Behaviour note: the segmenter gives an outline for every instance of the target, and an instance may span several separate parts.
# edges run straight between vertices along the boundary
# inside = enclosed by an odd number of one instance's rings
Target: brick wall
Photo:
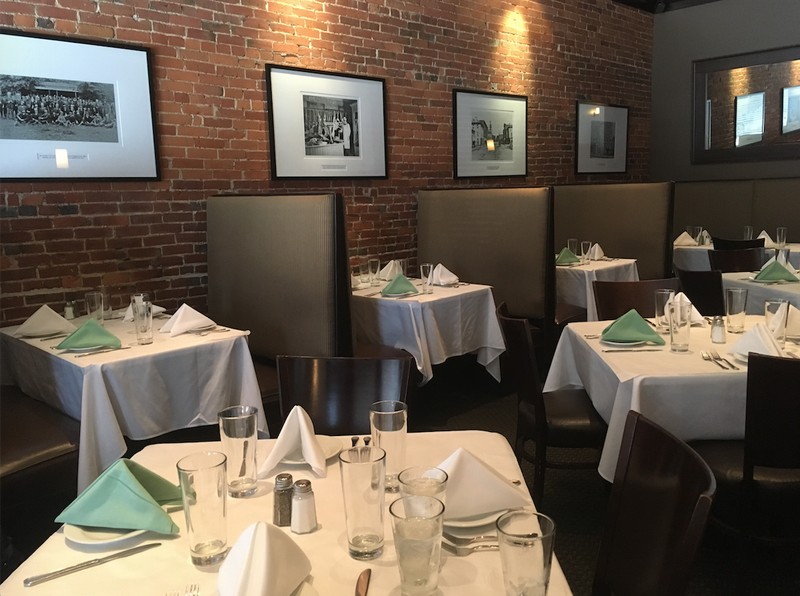
[[[150,291],[158,303],[172,309],[185,301],[202,310],[206,308],[205,199],[216,192],[298,192],[335,190],[345,196],[351,256],[415,257],[416,193],[419,188],[466,186],[516,186],[592,181],[646,180],[648,170],[652,16],[607,0],[337,0],[329,1],[125,0],[0,1],[0,26],[70,37],[145,45],[152,49],[162,180],[155,182],[0,182],[2,255],[0,324],[18,323],[44,302],[59,310],[67,299],[82,298],[85,291],[104,284],[115,308],[124,306],[132,289]],[[389,175],[385,180],[271,180],[264,67],[270,63],[385,78],[387,97]],[[453,87],[529,96],[527,178],[453,178],[451,121]],[[575,175],[575,102],[579,99],[630,106],[628,173],[599,176]]]

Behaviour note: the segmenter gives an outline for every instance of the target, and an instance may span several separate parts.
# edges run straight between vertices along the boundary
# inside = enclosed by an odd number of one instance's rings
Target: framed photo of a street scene
[[[137,46],[71,39],[0,29],[0,156],[0,180],[156,180],[160,178],[149,49]]]
[[[577,101],[576,173],[608,173],[625,172],[627,168],[628,107]]]
[[[454,178],[494,176],[527,176],[526,138],[527,116],[527,97],[512,95],[455,89],[453,93],[453,119],[454,127],[453,138]]]
[[[342,74],[275,65],[266,65],[266,78],[268,94],[270,154],[273,179],[321,177],[330,178],[385,178],[387,174],[385,83],[383,79]]]

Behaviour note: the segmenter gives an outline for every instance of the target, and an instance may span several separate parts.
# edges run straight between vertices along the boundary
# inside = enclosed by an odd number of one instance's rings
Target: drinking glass
[[[765,324],[772,334],[781,348],[785,347],[786,333],[786,329],[788,318],[789,304],[787,300],[765,300]]]
[[[371,438],[373,445],[386,450],[386,479],[385,488],[387,492],[398,492],[399,488],[398,474],[404,468],[406,444],[407,424],[407,408],[405,402],[395,401],[380,401],[372,404],[370,410],[370,418]]]
[[[133,299],[131,304],[134,324],[138,344],[145,345],[153,343],[153,306],[152,302]]]
[[[223,453],[210,451],[191,454],[179,460],[177,464],[186,523],[186,529],[192,563],[199,567],[215,565],[224,559],[227,553],[226,500],[226,457]]]
[[[750,225],[746,225],[744,226],[743,239],[746,240],[752,240],[753,236],[753,227]]]
[[[496,522],[498,540],[506,595],[546,595],[549,582],[555,535],[555,523],[550,517],[533,511],[515,510],[501,515]]]
[[[787,242],[787,227],[778,227],[776,231],[776,237],[775,241],[778,248],[784,248]]]
[[[674,291],[670,289],[657,289],[655,292],[655,319],[656,329],[661,333],[669,333],[669,327],[666,309],[666,303],[674,297]]]
[[[229,496],[236,498],[249,496],[255,493],[257,489],[257,469],[256,456],[257,434],[257,420],[258,408],[251,406],[238,405],[227,408],[219,412],[218,417],[221,442],[228,461],[227,468],[227,488]]]
[[[358,275],[359,283],[360,287],[366,287],[370,285],[371,281],[368,260],[361,260],[358,265]]]
[[[692,229],[692,236],[699,245],[703,244],[702,237],[701,237],[703,229],[703,227],[701,226],[694,226]]]
[[[687,352],[689,348],[689,344],[691,325],[691,312],[692,306],[690,302],[677,302],[673,300],[668,306],[668,318],[670,337],[670,351],[675,352]]]
[[[341,479],[349,556],[359,560],[368,560],[376,558],[382,554],[384,542],[384,500],[386,469],[386,451],[373,445],[342,450],[338,456]]]
[[[435,497],[415,495],[400,498],[393,502],[389,507],[401,581],[401,595],[406,596],[429,596],[437,593],[440,563],[443,523],[444,504]]]
[[[376,286],[380,285],[379,272],[380,274],[380,260],[376,258],[370,258],[368,261],[370,284],[372,286]]]
[[[589,261],[589,253],[592,245],[592,241],[581,241],[581,260],[585,263]]]
[[[103,299],[102,292],[87,292],[85,296],[86,307],[89,318],[94,318],[103,325],[104,320]]]
[[[578,256],[579,252],[579,240],[576,238],[569,238],[567,241],[567,248],[573,255]]]
[[[780,263],[786,267],[790,262],[790,258],[791,250],[789,247],[784,247],[776,249],[776,261]]]
[[[726,288],[726,321],[728,333],[743,333],[744,329],[745,313],[747,294],[747,288]]]
[[[432,275],[434,267],[432,263],[424,263],[420,265],[420,273],[423,285],[423,293],[428,294],[433,294],[432,281]]]
[[[439,468],[434,468],[422,466],[414,466],[401,471],[398,477],[400,492],[401,496],[407,496],[418,495],[435,497],[446,504],[446,490],[448,478],[447,472]]]

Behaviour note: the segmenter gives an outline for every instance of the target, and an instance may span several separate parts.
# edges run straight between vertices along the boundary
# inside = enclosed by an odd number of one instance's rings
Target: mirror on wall
[[[800,158],[800,46],[783,48],[693,62],[694,94],[692,146],[692,164],[796,159]]]

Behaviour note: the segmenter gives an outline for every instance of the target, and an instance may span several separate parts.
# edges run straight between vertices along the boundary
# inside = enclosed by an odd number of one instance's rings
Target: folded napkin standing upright
[[[787,302],[783,302],[778,308],[771,319],[768,324],[766,323],[769,330],[776,338],[785,336],[787,328],[788,314],[788,310],[791,305]]]
[[[92,527],[137,530],[148,530],[163,534],[179,534],[179,529],[160,505],[181,501],[181,488],[137,463],[126,459],[119,459],[106,470],[88,487],[56,518],[56,522]]]
[[[580,262],[580,260],[570,249],[565,247],[559,253],[556,258],[556,265],[567,265]]]
[[[215,327],[216,323],[213,320],[200,313],[188,305],[184,303],[161,328],[159,332],[168,333],[172,336],[176,336],[188,332],[200,329]]]
[[[759,239],[763,238],[765,240],[764,245],[765,248],[776,248],[776,244],[771,237],[766,231],[767,230],[762,230],[760,234],[756,237]]]
[[[786,334],[787,338],[800,339],[800,310],[789,303],[789,306],[786,327]]]
[[[603,250],[598,243],[594,243],[591,247],[588,254],[588,258],[591,260],[601,260],[605,255]]]
[[[391,260],[379,271],[379,279],[386,281],[390,281],[394,279],[399,275],[404,274],[400,260]]]
[[[703,229],[700,234],[697,240],[699,245],[712,245],[712,239],[710,234],[707,230]]]
[[[54,335],[62,333],[71,333],[76,330],[76,326],[54,311],[47,305],[43,305],[38,309],[16,330],[16,335],[24,337],[40,337],[48,335]]]
[[[530,506],[530,502],[520,489],[466,449],[459,448],[437,467],[448,473],[447,500],[444,516],[445,520],[451,520],[475,517],[505,510]]]
[[[106,329],[95,319],[88,319],[77,329],[56,346],[56,349],[67,350],[87,349],[96,348],[121,348],[121,343],[120,339]]]
[[[247,527],[238,538],[220,567],[218,577],[218,591],[220,596],[289,596],[305,579],[311,571],[311,563],[307,556],[291,537],[277,527],[264,521],[259,521]]]
[[[651,342],[660,345],[665,345],[665,340],[657,332],[635,309],[631,309],[613,322],[604,329],[601,334],[601,340],[616,343]]]
[[[694,306],[689,299],[683,292],[679,292],[669,299],[667,301],[664,308],[666,320],[669,321],[669,313],[668,306],[674,302],[677,303],[687,303],[691,305],[691,313],[690,317],[691,325],[704,327],[708,324],[703,316]]]
[[[431,284],[439,286],[451,286],[459,283],[459,277],[450,271],[442,264],[438,263],[434,268],[431,277],[432,279]]]
[[[269,476],[275,467],[279,465],[284,458],[302,459],[307,462],[318,477],[323,477],[327,476],[326,460],[322,449],[316,438],[312,421],[305,410],[300,406],[294,406],[285,421],[273,449],[263,463],[259,466],[258,477],[263,479]]]
[[[394,296],[419,293],[419,291],[408,278],[401,274],[399,274],[381,290],[381,295],[386,296]]]
[[[751,352],[774,356],[783,356],[784,354],[782,349],[771,332],[764,323],[759,323],[743,334],[736,343],[730,347],[729,352],[733,354],[746,355]]]
[[[673,246],[697,246],[697,241],[691,235],[684,231],[673,241]]]
[[[796,270],[790,262],[783,263],[779,263],[784,266],[786,269],[788,271],[794,275],[798,275],[798,270]],[[761,268],[761,272],[762,271],[773,263],[777,260],[775,256],[773,256],[765,262]]]
[[[766,265],[757,273],[753,279],[757,281],[798,281],[798,277],[792,273],[781,263],[777,261],[773,261],[772,263]]]

